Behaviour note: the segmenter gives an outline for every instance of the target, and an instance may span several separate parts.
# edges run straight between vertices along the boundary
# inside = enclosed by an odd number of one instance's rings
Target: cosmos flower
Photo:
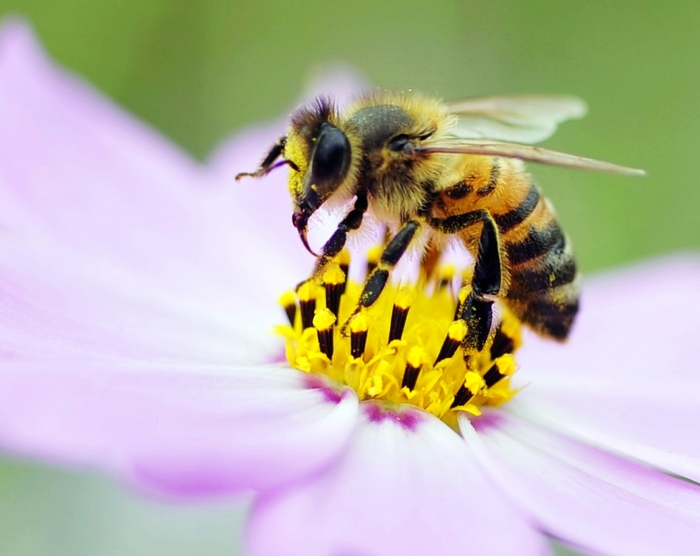
[[[280,293],[306,276],[310,262],[293,230],[281,176],[234,187],[232,176],[255,165],[264,149],[284,130],[278,123],[241,134],[223,146],[207,166],[197,164],[152,131],[110,104],[89,86],[51,66],[23,23],[6,22],[0,38],[0,446],[8,453],[76,467],[104,469],[147,493],[179,499],[256,493],[246,539],[248,555],[343,556],[453,554],[524,555],[549,553],[546,534],[586,551],[610,555],[695,554],[700,543],[700,487],[700,471],[699,398],[700,260],[692,256],[669,258],[604,275],[585,284],[582,313],[569,343],[559,346],[526,333],[513,382],[514,398],[499,406],[463,407],[449,427],[438,412],[361,400],[353,389],[280,363],[284,345],[271,331],[284,315],[275,302]],[[299,360],[300,337],[288,327],[288,358]],[[322,86],[342,97],[351,84],[334,80]]]

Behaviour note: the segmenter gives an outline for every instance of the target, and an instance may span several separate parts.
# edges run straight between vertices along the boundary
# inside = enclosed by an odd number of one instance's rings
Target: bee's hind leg
[[[488,339],[492,325],[494,297],[501,292],[503,276],[497,230],[496,225],[492,218],[488,217],[483,220],[483,224],[470,291],[466,298],[460,302],[457,310],[456,317],[465,321],[469,330],[462,343],[466,357],[483,350]]]
[[[418,220],[408,220],[402,226],[396,235],[385,246],[379,261],[375,268],[367,276],[357,307],[348,321],[343,325],[342,332],[344,333],[351,318],[363,308],[367,308],[374,304],[385,287],[391,271],[405,253],[412,240],[416,237],[421,225]]]

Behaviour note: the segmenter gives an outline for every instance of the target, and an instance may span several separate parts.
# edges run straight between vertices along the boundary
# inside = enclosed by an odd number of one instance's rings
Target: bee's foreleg
[[[490,333],[493,317],[492,307],[496,296],[501,292],[503,275],[497,228],[493,219],[489,214],[483,221],[475,267],[471,284],[471,290],[465,299],[461,301],[457,311],[457,318],[466,321],[468,331],[462,343],[466,356],[484,349]]]
[[[387,244],[384,249],[377,265],[368,275],[356,309],[351,317],[358,313],[363,308],[367,308],[374,304],[385,287],[391,271],[405,253],[411,242],[417,234],[421,225],[418,220],[409,220],[404,223],[399,231]],[[342,332],[344,333],[350,320],[350,319],[343,325]]]
[[[345,245],[348,232],[358,229],[362,223],[364,215],[368,207],[367,193],[362,190],[357,193],[356,201],[353,208],[339,224],[331,237],[323,246],[314,268],[313,277],[317,278],[321,277],[323,270],[329,262],[341,252]]]
[[[284,151],[287,137],[283,135],[272,147],[260,165],[260,167],[254,172],[243,172],[236,175],[235,179],[238,180],[244,177],[260,177],[266,174],[273,169],[273,166],[277,159],[281,156]]]

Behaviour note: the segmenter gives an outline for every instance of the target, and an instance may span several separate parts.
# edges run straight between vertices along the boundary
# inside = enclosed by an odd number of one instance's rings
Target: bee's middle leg
[[[468,332],[462,343],[466,356],[483,350],[490,334],[493,317],[493,298],[502,293],[503,283],[503,273],[500,244],[497,226],[492,216],[485,209],[452,216],[444,219],[432,218],[428,221],[431,227],[444,233],[451,234],[457,233],[467,227],[481,222],[482,228],[470,292],[466,298],[460,302],[456,314],[456,318],[465,320],[468,328]]]
[[[462,343],[466,356],[484,349],[492,327],[494,297],[501,294],[503,278],[503,274],[497,230],[494,220],[489,217],[484,220],[471,285],[471,290],[465,299],[461,301],[457,310],[457,318],[463,319],[467,324],[468,332]]]
[[[411,242],[416,236],[421,226],[420,222],[416,220],[407,220],[398,232],[385,246],[377,266],[367,276],[357,307],[350,318],[359,312],[362,308],[367,308],[374,304],[387,284],[390,273],[405,253]],[[350,319],[342,326],[345,331]]]

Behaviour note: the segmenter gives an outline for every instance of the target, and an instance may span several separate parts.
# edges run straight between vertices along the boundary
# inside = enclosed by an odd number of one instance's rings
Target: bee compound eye
[[[313,156],[312,183],[316,184],[321,190],[333,188],[328,185],[341,181],[344,177],[350,162],[350,144],[344,132],[328,123],[319,136]]]

